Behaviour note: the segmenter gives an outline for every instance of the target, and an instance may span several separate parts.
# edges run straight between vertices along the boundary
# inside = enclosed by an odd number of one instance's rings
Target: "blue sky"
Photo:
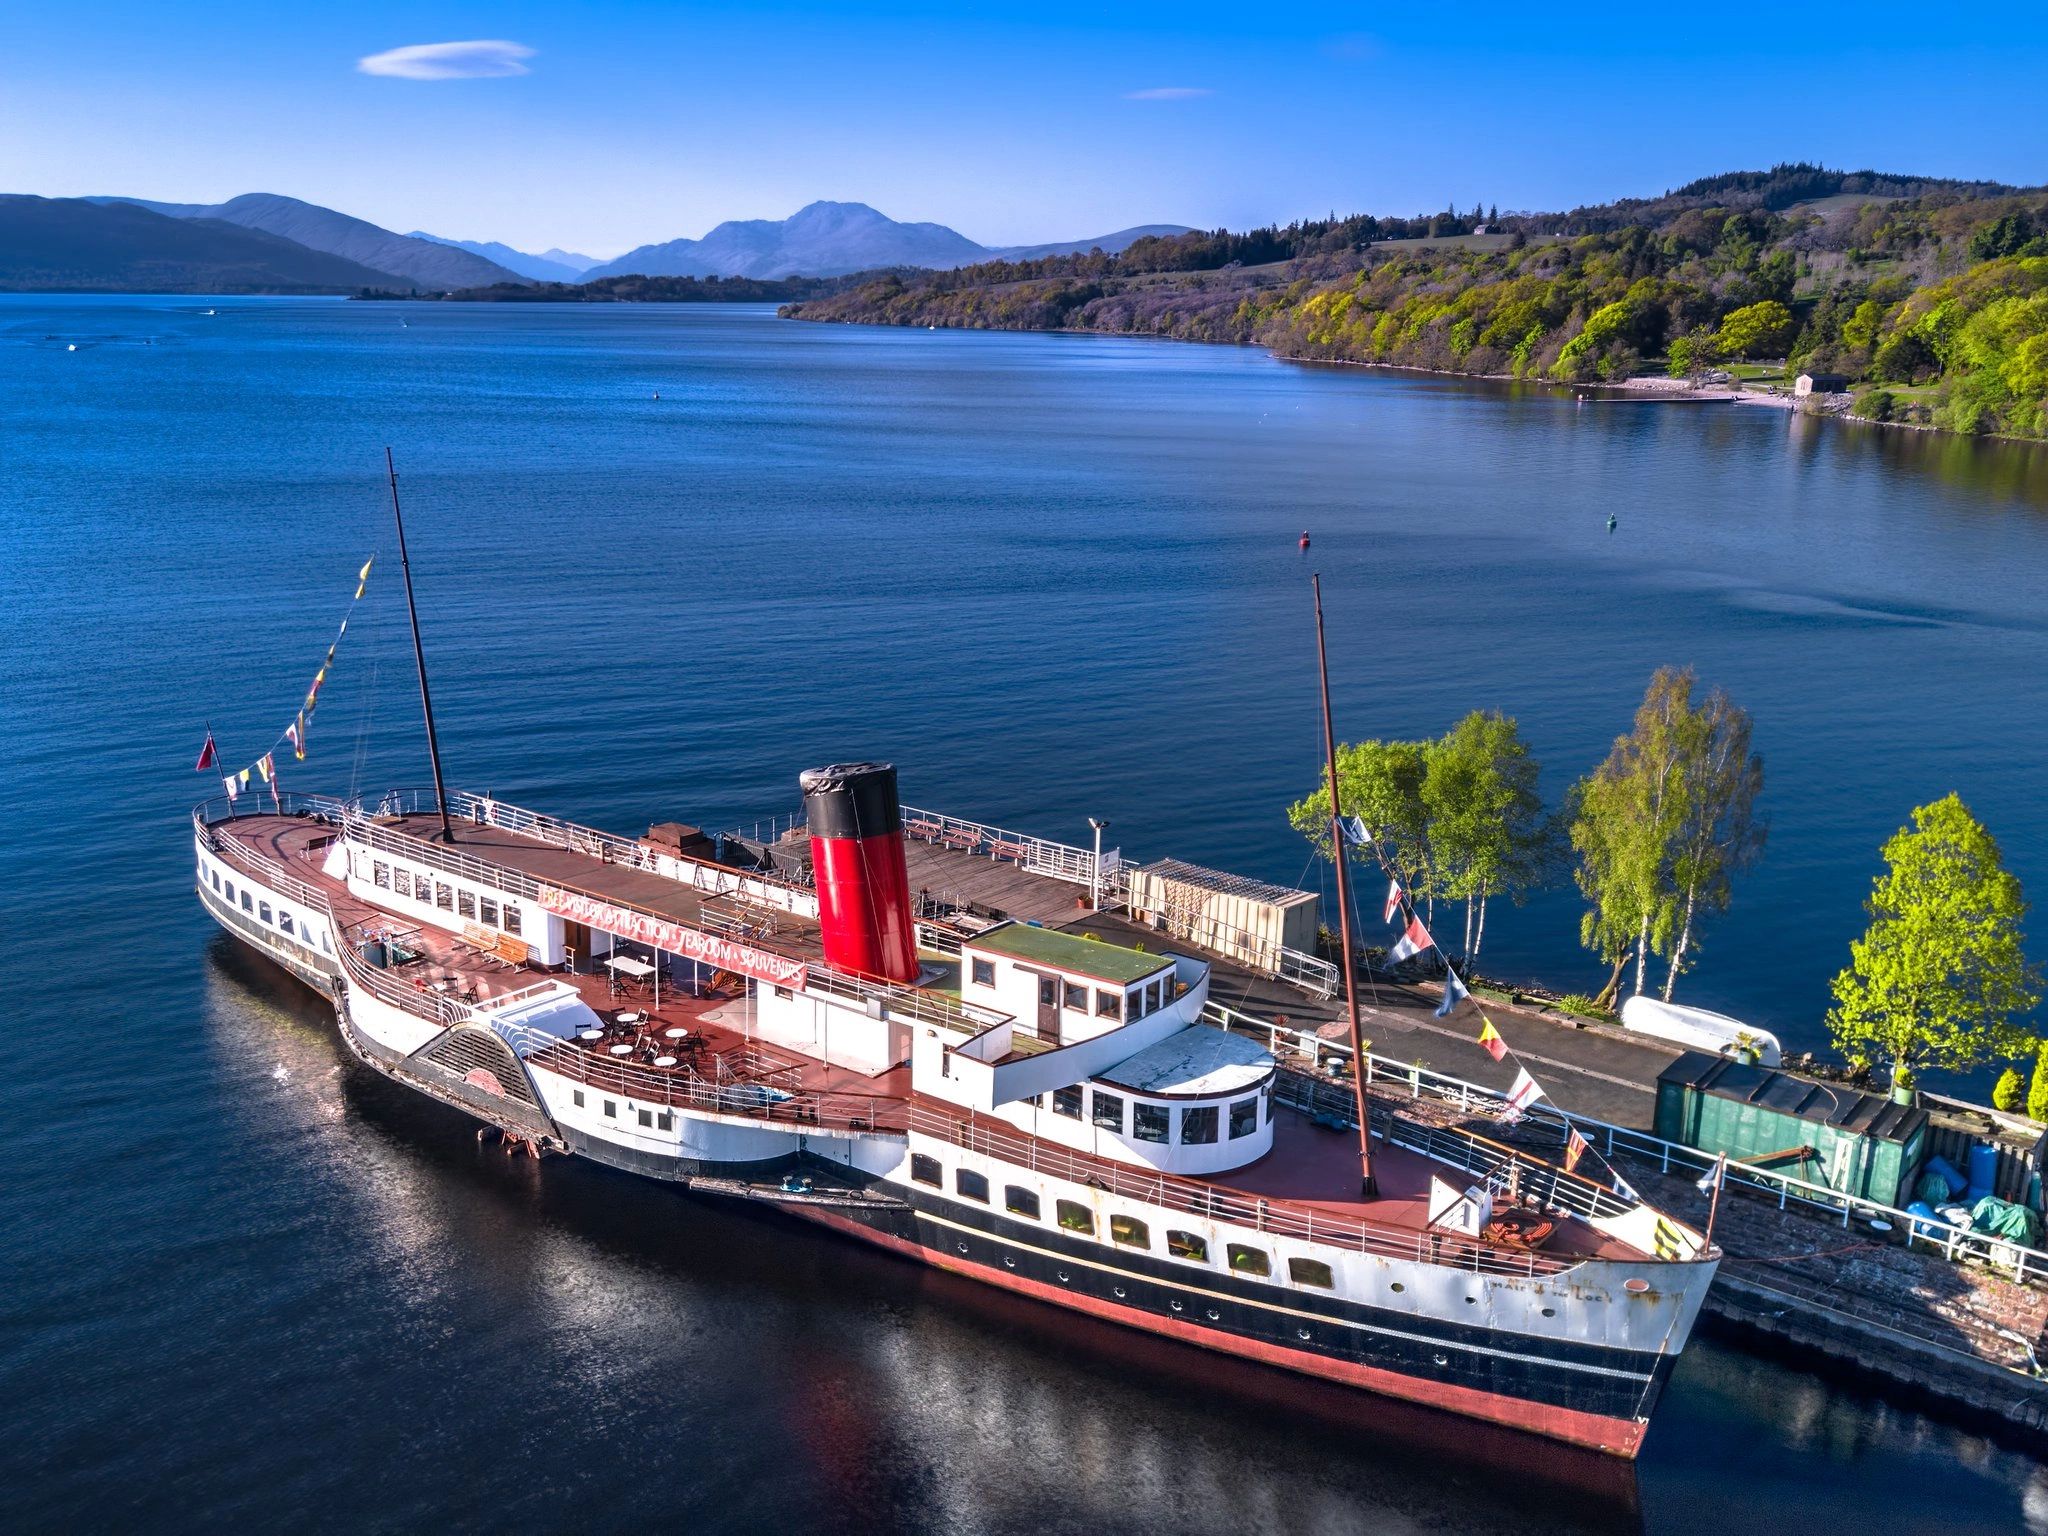
[[[2038,6],[1782,8],[1482,5],[1392,8],[1128,3],[1084,8],[918,4],[803,6],[645,4],[248,6],[106,3],[9,7],[0,21],[0,191],[214,201],[248,190],[286,192],[397,228],[610,254],[738,217],[778,217],[817,197],[867,201],[895,218],[942,221],[987,244],[1076,238],[1152,220],[1233,227],[1338,212],[1414,213],[1473,202],[1546,209],[1662,190],[1699,175],[1786,159],[2034,183],[2048,180],[2048,24]],[[358,60],[411,45],[501,39],[531,51],[494,78],[421,79],[362,71]]]

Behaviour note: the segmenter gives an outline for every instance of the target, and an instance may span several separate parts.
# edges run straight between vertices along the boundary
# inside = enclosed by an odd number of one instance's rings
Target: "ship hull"
[[[1675,1363],[1674,1355],[1567,1347],[1491,1330],[1330,1302],[1306,1307],[1301,1293],[1209,1274],[1196,1286],[1155,1261],[1104,1262],[1104,1250],[982,1216],[979,1222],[957,1209],[859,1210],[791,1205],[789,1213],[921,1263],[1043,1303],[1245,1359],[1624,1458],[1638,1455],[1654,1405]]]

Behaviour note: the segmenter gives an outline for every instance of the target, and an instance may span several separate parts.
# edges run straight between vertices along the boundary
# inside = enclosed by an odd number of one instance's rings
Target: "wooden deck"
[[[977,905],[1016,919],[1058,927],[1087,911],[1087,887],[1027,872],[1012,860],[995,858],[905,836],[906,858],[910,888],[940,902]]]

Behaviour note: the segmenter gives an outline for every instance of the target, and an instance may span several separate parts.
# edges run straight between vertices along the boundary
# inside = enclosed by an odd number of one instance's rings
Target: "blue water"
[[[2048,809],[2035,791],[2048,683],[2048,458],[2025,449],[1853,430],[1762,410],[1616,403],[1276,362],[1251,352],[1108,340],[798,326],[759,310],[461,306],[0,296],[0,836],[1,1122],[13,1132],[0,1217],[0,1478],[25,1529],[416,1526],[1005,1530],[1696,1529],[1703,1509],[1739,1496],[1792,1522],[1884,1518],[1891,1529],[2048,1529],[2048,1483],[2026,1457],[1706,1340],[1687,1354],[1635,1480],[1558,1491],[1557,1462],[1375,1403],[1267,1378],[1005,1303],[832,1241],[575,1166],[479,1154],[465,1126],[346,1065],[322,1006],[212,933],[189,893],[185,809],[213,786],[188,770],[208,721],[233,766],[269,746],[301,696],[368,554],[383,551],[289,788],[340,790],[426,779],[381,466],[397,451],[448,770],[457,783],[625,830],[661,818],[724,826],[791,810],[797,770],[830,757],[891,756],[912,801],[1081,842],[1092,812],[1131,855],[1186,857],[1290,882],[1318,878],[1280,810],[1315,781],[1318,738],[1307,571],[1323,571],[1343,735],[1434,733],[1481,704],[1519,716],[1557,794],[1622,730],[1653,666],[1688,661],[1755,713],[1772,841],[1679,992],[1811,1044],[1883,841],[1917,802],[1960,789],[2033,889],[2048,888]],[[1485,968],[1590,989],[1599,968],[1575,947],[1576,902],[1564,892],[1490,918]]]

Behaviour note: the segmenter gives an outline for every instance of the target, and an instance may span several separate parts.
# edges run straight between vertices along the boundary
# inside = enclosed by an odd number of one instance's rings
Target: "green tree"
[[[1699,327],[1672,341],[1669,350],[1668,370],[1671,377],[1685,377],[1697,387],[1720,359],[1719,340],[1710,327]]]
[[[1465,902],[1464,955],[1475,956],[1483,945],[1487,903],[1493,895],[1506,894],[1519,903],[1545,876],[1554,834],[1536,786],[1540,770],[1514,720],[1496,711],[1474,711],[1459,721],[1428,755],[1422,790],[1423,808],[1442,895]]]
[[[2048,1040],[2044,1040],[2038,1048],[2027,1094],[2025,1112],[2029,1118],[2037,1122],[2048,1122]]]
[[[1722,320],[1717,333],[1724,355],[1742,358],[1782,356],[1792,340],[1796,329],[1795,318],[1785,304],[1775,299],[1769,299],[1731,311]]]
[[[1411,897],[1424,903],[1431,917],[1436,890],[1435,867],[1422,791],[1434,745],[1426,741],[1372,741],[1338,746],[1337,778],[1344,814],[1360,818]],[[1324,857],[1331,857],[1328,784],[1321,782],[1311,794],[1288,808],[1288,820]],[[1371,866],[1371,850],[1359,849],[1353,856]]]
[[[1989,1057],[2017,1055],[2031,1042],[2023,1021],[2039,1001],[2040,975],[2025,955],[2022,922],[2027,909],[2018,880],[2005,869],[1997,843],[1956,794],[1914,810],[1912,824],[1889,838],[1882,851],[1886,869],[1875,881],[1866,908],[1872,920],[1863,937],[1851,943],[1851,964],[1835,977],[1828,1024],[1836,1046],[1855,1057],[1889,1060],[1895,1086],[1909,1086],[1917,1069],[1930,1066],[1963,1070]]]
[[[1681,781],[1679,822],[1672,855],[1672,883],[1682,904],[1662,997],[1669,1002],[1679,974],[1697,957],[1696,930],[1705,914],[1726,910],[1731,900],[1731,876],[1753,865],[1762,853],[1768,825],[1755,806],[1763,784],[1763,759],[1751,749],[1753,721],[1721,688],[1714,688],[1697,708],[1686,708],[1694,681],[1689,668],[1676,679],[1681,695],[1675,721]]]

